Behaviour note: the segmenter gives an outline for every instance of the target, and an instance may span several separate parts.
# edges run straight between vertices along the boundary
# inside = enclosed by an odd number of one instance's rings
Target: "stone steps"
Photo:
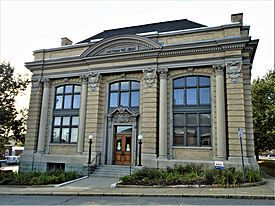
[[[91,176],[104,177],[120,177],[128,175],[130,175],[130,166],[111,165],[110,165],[97,165],[96,169],[95,170],[91,172]],[[133,166],[131,169],[131,173],[133,173],[139,168],[134,166]]]

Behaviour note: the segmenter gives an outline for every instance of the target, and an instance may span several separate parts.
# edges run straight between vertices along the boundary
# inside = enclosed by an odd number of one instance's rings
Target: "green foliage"
[[[223,170],[209,169],[204,169],[200,166],[192,164],[187,166],[177,165],[173,168],[167,168],[166,170],[151,168],[144,168],[129,176],[122,177],[120,180],[122,181],[121,185],[130,185],[128,184],[137,185],[192,185],[213,185],[213,184],[225,187],[236,187],[240,185],[243,181],[242,171],[234,168],[227,168]],[[246,178],[249,183],[253,182],[257,182],[261,180],[261,176],[259,171],[246,168]]]
[[[0,175],[0,185],[36,185],[55,184],[65,182],[70,180],[75,179],[79,176],[76,172],[66,172],[66,173],[62,171],[52,171],[50,172],[43,172],[45,173],[40,172],[36,172],[18,173],[4,173]]]
[[[28,83],[29,85],[29,80],[21,75],[17,75],[15,78],[14,72],[14,68],[8,63],[1,63],[0,66],[0,152],[4,150],[4,145],[9,143],[9,140],[14,139],[17,141],[24,142],[24,136],[26,132],[26,120],[27,114],[26,110],[17,111],[15,107],[15,97],[20,93],[26,90]]]
[[[254,131],[255,153],[258,160],[259,158],[259,153],[267,151],[275,148],[275,130],[274,126],[275,118],[275,103],[274,105],[275,99],[275,74],[270,71],[262,78],[258,78],[253,81],[252,86],[252,94],[253,116]]]

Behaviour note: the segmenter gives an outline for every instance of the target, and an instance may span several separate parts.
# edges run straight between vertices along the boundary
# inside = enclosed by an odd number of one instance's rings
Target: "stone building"
[[[61,47],[38,50],[34,51],[34,61],[25,63],[27,67],[33,74],[27,133],[25,149],[21,157],[20,170],[47,170],[55,168],[70,170],[84,171],[87,166],[89,152],[89,136],[93,136],[91,151],[91,160],[100,152],[102,165],[136,165],[141,154],[141,165],[151,167],[165,167],[180,163],[185,164],[196,163],[211,166],[218,160],[223,161],[225,166],[240,166],[241,162],[238,128],[243,128],[243,149],[245,164],[249,166],[257,166],[254,156],[251,93],[251,69],[258,42],[249,36],[249,27],[242,24],[243,14],[232,14],[230,24],[212,27],[208,27],[185,19],[109,30],[105,31],[73,45],[69,38],[62,38]],[[141,151],[139,155],[138,135],[143,135]]]

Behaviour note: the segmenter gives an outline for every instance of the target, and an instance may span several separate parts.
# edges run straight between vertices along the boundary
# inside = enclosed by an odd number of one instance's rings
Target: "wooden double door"
[[[132,141],[132,135],[130,134],[115,134],[114,137],[114,151],[113,160],[113,164],[118,165],[131,165]]]

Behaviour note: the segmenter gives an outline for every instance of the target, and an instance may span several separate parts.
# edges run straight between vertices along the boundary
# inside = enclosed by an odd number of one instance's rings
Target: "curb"
[[[116,188],[153,188],[151,189],[156,188],[233,188],[250,187],[263,185],[267,183],[266,181],[259,181],[261,182],[247,183],[245,183],[241,184],[236,186],[238,187],[234,187],[234,185],[229,185],[229,187],[226,187],[218,185],[154,185],[150,186],[142,185],[124,185],[116,184]]]
[[[195,198],[193,197],[200,198],[215,198],[236,199],[258,199],[275,200],[275,196],[271,195],[245,195],[223,194],[218,194],[220,195],[212,194],[169,194],[165,193],[161,194],[139,193],[140,192],[133,193],[113,192],[115,193],[109,192],[74,192],[48,192],[44,191],[46,192],[18,192],[14,193],[8,192],[0,193],[0,195],[17,195],[28,196],[32,195],[43,196],[102,196],[123,197],[190,197]]]
[[[84,179],[88,178],[88,176],[85,176],[77,179],[71,180],[70,181],[55,185],[54,187],[60,187],[73,183],[81,180]]]

